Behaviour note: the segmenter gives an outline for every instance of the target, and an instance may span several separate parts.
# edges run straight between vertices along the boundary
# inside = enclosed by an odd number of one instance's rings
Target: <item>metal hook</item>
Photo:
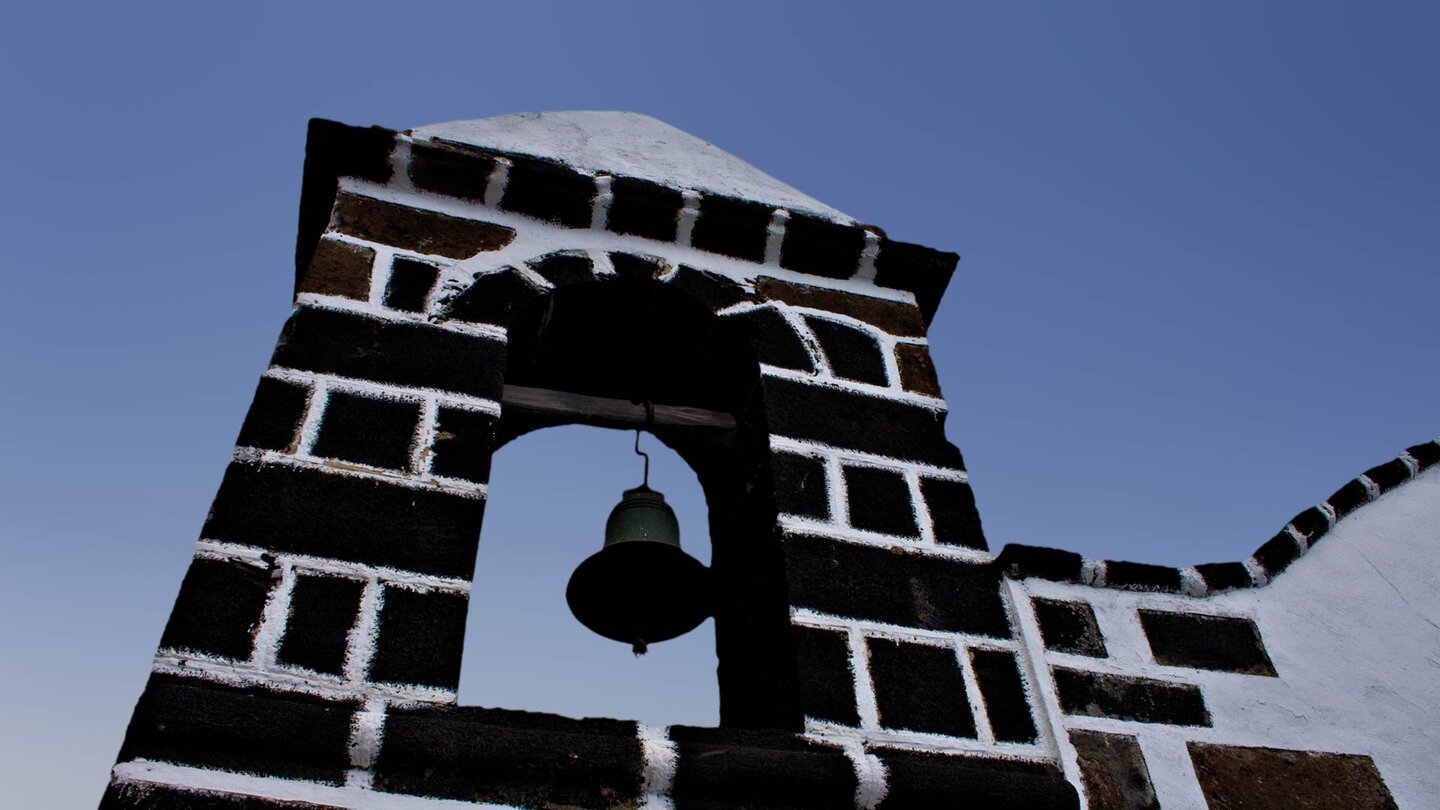
[[[650,458],[648,453],[640,450],[640,441],[641,429],[636,429],[634,450],[635,454],[644,458],[644,477],[642,485],[648,489],[648,478],[650,463]],[[647,400],[643,404],[646,410],[646,429],[653,428],[654,420],[654,404]]]

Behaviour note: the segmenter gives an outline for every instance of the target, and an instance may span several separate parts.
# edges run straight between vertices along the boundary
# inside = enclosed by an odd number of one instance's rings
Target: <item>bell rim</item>
[[[642,540],[630,540],[609,544],[580,563],[570,577],[566,590],[566,600],[573,616],[585,627],[600,636],[624,643],[631,643],[637,640],[602,623],[586,620],[592,614],[589,608],[605,605],[614,601],[605,598],[598,588],[587,588],[586,583],[592,579],[605,580],[610,588],[627,588],[625,584],[614,581],[613,572],[604,569],[612,565],[620,570],[634,572],[629,563],[622,563],[617,555],[631,555],[643,547],[648,553],[668,557],[673,568],[668,582],[649,584],[659,590],[668,590],[691,597],[698,597],[691,603],[679,602],[681,610],[675,620],[665,623],[663,632],[645,635],[643,639],[649,645],[673,639],[692,631],[713,615],[710,569],[678,546]]]

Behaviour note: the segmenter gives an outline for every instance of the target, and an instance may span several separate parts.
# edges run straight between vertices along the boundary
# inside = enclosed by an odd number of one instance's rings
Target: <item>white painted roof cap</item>
[[[745,162],[711,144],[652,117],[638,113],[618,111],[559,111],[511,114],[489,118],[436,124],[415,128],[411,133],[416,140],[441,140],[557,160],[587,173],[602,172],[641,178],[676,188],[702,190],[815,214],[850,224],[855,219],[773,178]]]

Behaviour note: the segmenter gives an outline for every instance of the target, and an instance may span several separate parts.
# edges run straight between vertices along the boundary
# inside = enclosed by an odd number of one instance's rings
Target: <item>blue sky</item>
[[[536,109],[630,109],[650,114],[717,144],[803,191],[903,239],[958,252],[963,258],[930,335],[951,413],[947,432],[965,453],[990,541],[1064,546],[1092,556],[1180,564],[1243,558],[1296,513],[1364,469],[1440,432],[1435,364],[1440,236],[1440,13],[1429,3],[651,3],[356,4],[29,4],[9,10],[0,38],[2,286],[0,290],[0,545],[0,780],[23,807],[94,805],[237,430],[288,307],[305,122],[311,116],[399,128]],[[636,471],[623,433],[552,431],[518,442],[498,457],[461,698],[468,702],[691,723],[714,719],[713,657],[704,634],[638,662],[607,647],[586,651],[548,585],[588,552],[605,509]],[[691,548],[706,542],[694,480],[671,458],[654,479],[681,507]],[[568,519],[538,522],[535,493],[562,467],[578,507]]]

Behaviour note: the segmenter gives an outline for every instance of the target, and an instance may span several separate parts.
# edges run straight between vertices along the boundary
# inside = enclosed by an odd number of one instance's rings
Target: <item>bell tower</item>
[[[294,305],[241,429],[116,764],[103,808],[751,808],[1078,807],[1055,733],[1033,696],[1039,687],[1001,570],[985,543],[961,454],[943,435],[945,411],[925,335],[958,256],[890,239],[692,136],[633,113],[540,113],[443,124],[401,132],[315,120],[309,128],[297,245]],[[494,450],[527,431],[571,422],[649,431],[693,467],[707,496],[712,552],[704,611],[715,617],[721,726],[652,728],[622,719],[581,719],[456,703],[464,620]],[[581,600],[608,605],[602,575]]]

